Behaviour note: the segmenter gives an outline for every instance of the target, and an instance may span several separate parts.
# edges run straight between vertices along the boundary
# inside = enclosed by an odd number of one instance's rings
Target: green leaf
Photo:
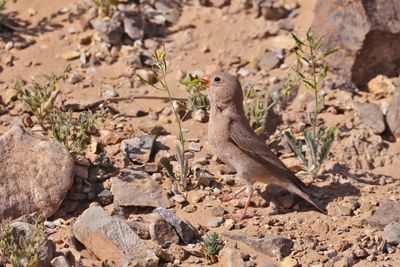
[[[330,127],[327,131],[325,139],[320,152],[319,157],[319,161],[321,165],[328,155],[331,148],[332,144],[338,133],[338,129],[337,128],[333,126],[334,127]]]
[[[304,133],[305,142],[309,148],[310,153],[313,164],[313,168],[314,168],[318,165],[317,163],[318,147],[316,141],[312,135],[309,130],[305,130]]]
[[[301,148],[301,144],[300,143],[296,138],[291,131],[285,131],[285,135],[289,145],[296,154],[297,156],[301,158],[301,159],[305,165],[308,165],[308,163],[303,152]]]
[[[295,41],[298,47],[305,46],[305,42],[304,44],[294,33],[291,33],[292,37]]]
[[[322,80],[325,79],[329,70],[329,65],[327,64],[325,64],[324,68],[320,74],[320,76]]]
[[[165,157],[163,157],[160,159],[160,163],[164,168],[167,172],[167,173],[170,177],[171,178],[174,180],[176,180],[176,178],[175,174],[173,170],[173,166],[171,164],[169,159]]]
[[[341,49],[339,48],[335,48],[330,50],[329,51],[324,53],[321,58],[325,58],[339,51]]]

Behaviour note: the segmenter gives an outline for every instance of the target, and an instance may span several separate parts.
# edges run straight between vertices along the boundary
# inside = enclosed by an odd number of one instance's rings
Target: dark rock
[[[259,252],[263,253],[269,256],[281,258],[288,256],[291,252],[293,245],[293,241],[287,238],[277,236],[267,235],[260,239],[253,239],[247,235],[239,235],[229,234],[228,237],[234,240],[242,242],[253,248]]]
[[[384,132],[385,128],[385,124],[383,114],[379,107],[375,104],[366,102],[367,103],[362,103],[356,102],[357,107],[357,111],[360,118],[363,123],[369,127],[377,134]]]
[[[178,244],[179,244],[179,237],[178,235],[172,226],[162,218],[160,214],[154,213],[152,216],[149,228],[149,232],[152,239],[162,246],[166,244],[166,243],[171,244],[171,243]]]
[[[112,186],[111,191],[114,196],[114,204],[120,206],[130,206],[153,207],[170,207],[171,204],[166,193],[163,189],[159,184],[149,177],[147,173],[140,171],[127,171],[122,173],[120,177],[112,177],[111,180]]]
[[[315,15],[312,28],[317,34],[325,36],[324,48],[329,49],[339,47],[340,51],[327,59],[332,67],[338,69],[343,77],[350,79],[358,85],[366,85],[367,82],[378,74],[384,74],[388,76],[392,76],[399,73],[396,62],[400,59],[400,21],[398,14],[400,13],[400,1],[396,0],[376,0],[372,1],[354,0],[318,0],[314,10]]]
[[[163,208],[159,207],[161,208],[157,208],[152,212],[158,214],[162,216],[164,220],[168,222],[173,227],[180,237],[185,244],[187,244],[193,240],[194,238],[198,236],[198,233],[196,229],[188,222],[186,222],[167,209]]]
[[[110,190],[106,189],[103,190],[103,191],[98,194],[98,198],[100,203],[101,204],[105,206],[111,204],[113,202],[114,196]]]
[[[142,135],[123,140],[121,143],[121,150],[125,157],[129,159],[134,162],[144,163],[149,161],[154,151],[154,147],[156,136],[152,135],[145,134]]]
[[[83,212],[82,214],[73,225],[73,232],[75,236],[85,247],[96,255],[102,261],[107,261],[111,264],[117,266],[146,266],[154,267],[158,266],[158,259],[153,251],[144,243],[140,239],[130,228],[125,222],[111,217],[100,207],[91,207]]]
[[[143,39],[144,35],[143,27],[141,21],[142,23],[143,18],[138,14],[131,14],[127,15],[127,13],[123,19],[124,31],[132,40],[139,40]]]
[[[398,139],[400,139],[400,87],[395,91],[390,104],[386,118],[388,126],[393,135]]]
[[[389,243],[398,244],[400,244],[400,222],[393,222],[395,223],[391,223],[385,226],[384,231],[384,236]]]
[[[32,134],[27,131],[20,126],[14,126],[0,138],[0,219],[9,217],[14,218],[37,211],[42,217],[47,218],[55,213],[64,199],[73,182],[73,177],[74,161],[65,147],[49,138]]]
[[[400,222],[400,203],[388,200],[386,200],[381,202],[379,207],[377,208],[372,217],[366,220],[367,222],[373,226],[383,229],[387,224],[391,223]]]

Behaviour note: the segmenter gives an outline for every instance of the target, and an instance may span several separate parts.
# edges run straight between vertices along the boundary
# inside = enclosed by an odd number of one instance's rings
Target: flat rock
[[[381,202],[379,207],[378,207],[374,213],[371,218],[367,219],[366,221],[373,226],[378,228],[383,229],[387,224],[396,222],[400,222],[400,203],[388,200],[386,200]]]
[[[162,246],[167,243],[172,244],[170,243],[179,244],[179,237],[175,230],[174,229],[169,223],[164,220],[162,216],[156,213],[152,213],[151,220],[149,228],[149,232],[152,239]]]
[[[273,51],[268,51],[263,54],[260,59],[260,64],[259,62],[260,68],[261,68],[267,71],[268,71],[275,68],[282,62],[283,58],[282,49],[277,49]]]
[[[356,105],[358,114],[362,122],[369,127],[377,134],[384,132],[385,128],[385,124],[383,114],[378,105],[371,103],[365,102],[367,103],[361,103],[357,102]]]
[[[67,150],[60,144],[47,137],[32,134],[20,126],[15,125],[0,138],[0,219],[9,217],[16,218],[26,214],[30,214],[37,211],[42,217],[47,218],[55,213],[64,199],[73,182],[74,167],[74,163],[73,159]]]
[[[269,256],[274,257],[282,258],[288,256],[291,252],[293,245],[293,241],[287,238],[277,236],[267,235],[260,239],[254,239],[246,235],[227,234],[227,237],[237,241],[240,241],[255,249],[257,251],[265,254]]]
[[[120,206],[129,206],[152,207],[170,207],[171,204],[166,193],[161,186],[150,178],[147,173],[140,171],[126,171],[118,177],[112,177],[111,180],[112,185],[111,187],[111,191],[114,196],[114,204]]]
[[[99,259],[103,261],[107,260],[111,265],[118,266],[148,266],[152,267],[158,266],[158,259],[155,254],[139,237],[125,222],[111,217],[100,207],[91,207],[83,212],[73,225],[73,232],[76,238],[88,249],[94,253]]]
[[[400,88],[397,88],[394,94],[389,107],[388,112],[386,116],[386,120],[389,128],[393,135],[398,139],[400,139]]]
[[[337,69],[342,76],[351,80],[358,85],[366,85],[366,83],[380,73],[389,76],[398,75],[397,62],[400,58],[400,18],[398,15],[400,11],[400,1],[396,0],[377,0],[373,1],[353,0],[318,0],[314,10],[314,20],[311,28],[315,31],[318,36],[325,36],[324,45],[324,50],[340,47],[339,52],[327,58],[328,62],[333,69]]]
[[[145,134],[142,135],[123,140],[121,143],[121,150],[124,156],[134,162],[144,163],[149,161],[151,156],[154,151],[154,147],[156,136],[152,135]]]
[[[384,231],[383,230],[385,239],[390,243],[399,244],[400,244],[400,222],[393,222],[395,223],[391,223],[385,226]]]
[[[190,223],[185,221],[177,216],[169,210],[164,208],[159,207],[161,208],[157,208],[152,212],[158,214],[173,227],[178,234],[179,236],[185,244],[187,244],[193,240],[194,238],[198,236],[198,232],[197,231]]]
[[[223,221],[224,223],[224,218],[222,217],[213,217],[209,219],[207,224],[209,227],[216,228],[222,225]]]
[[[219,261],[221,264],[221,266],[230,267],[245,267],[247,266],[244,261],[241,255],[241,252],[237,249],[227,248],[223,248],[220,253]]]

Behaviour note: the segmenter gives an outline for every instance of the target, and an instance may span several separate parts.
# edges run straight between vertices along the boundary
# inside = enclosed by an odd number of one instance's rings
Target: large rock
[[[400,222],[400,203],[389,200],[386,200],[381,202],[379,206],[371,217],[366,220],[367,222],[373,226],[383,229],[387,224],[391,223]]]
[[[369,127],[377,134],[384,132],[385,128],[384,116],[380,108],[376,104],[365,102],[367,103],[361,103],[357,102],[356,105],[358,114],[362,122]]]
[[[13,126],[10,130],[0,137],[0,219],[9,217],[14,218],[37,211],[42,217],[47,218],[55,213],[64,199],[73,182],[73,176],[74,162],[68,151],[60,144],[46,137],[35,135],[30,133],[20,126]]]
[[[100,207],[91,207],[83,212],[82,214],[73,225],[73,232],[76,238],[82,243],[101,260],[107,260],[112,266],[143,266],[150,267],[158,265],[158,259],[155,254],[139,237],[125,222],[111,217]]]
[[[278,236],[267,235],[260,239],[254,239],[246,235],[241,235],[229,234],[228,237],[234,240],[243,242],[244,243],[258,251],[272,257],[282,258],[288,256],[291,252],[293,245],[293,241],[287,238],[282,237]]]
[[[400,88],[397,88],[397,89],[394,94],[387,113],[386,118],[388,126],[393,135],[398,139],[400,139]]]
[[[198,236],[198,232],[197,231],[190,223],[185,221],[177,216],[169,210],[159,207],[161,208],[157,208],[152,212],[158,214],[167,222],[173,227],[180,237],[185,244],[187,244],[193,240],[194,238]]]
[[[400,58],[400,18],[398,15],[400,12],[400,1],[396,0],[372,0],[368,1],[358,0],[318,0],[315,7],[314,13],[315,15],[312,27],[317,34],[326,36],[324,46],[328,49],[338,47],[342,49],[337,53],[328,58],[328,62],[345,77],[350,79],[358,85],[366,85],[367,82],[378,74],[384,74],[389,76],[398,75],[397,62]]]
[[[119,177],[115,177],[111,178],[112,188],[111,186],[111,191],[114,196],[114,204],[120,206],[130,206],[153,207],[169,207],[171,206],[170,202],[166,193],[161,186],[150,178],[147,173],[139,171],[127,171]]]
[[[400,223],[398,222],[393,222],[395,223],[391,223],[385,226],[384,231],[384,236],[389,243],[399,244],[400,242]]]
[[[95,29],[99,36],[106,42],[113,45],[117,45],[120,44],[124,31],[120,21],[119,20],[117,16],[116,16],[111,19],[107,20],[106,20],[98,18],[92,19],[90,22],[91,26]]]
[[[178,235],[172,226],[161,217],[162,216],[156,213],[153,213],[151,219],[150,225],[149,228],[149,232],[152,239],[152,240],[156,241],[159,245],[163,246],[167,243],[172,244],[170,243],[179,244],[179,237]]]

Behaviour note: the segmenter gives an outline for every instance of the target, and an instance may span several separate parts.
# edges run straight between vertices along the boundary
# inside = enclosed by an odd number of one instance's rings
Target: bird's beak
[[[207,89],[209,88],[211,84],[210,83],[210,75],[206,75],[202,78],[205,82],[204,83],[204,87],[208,88]]]

